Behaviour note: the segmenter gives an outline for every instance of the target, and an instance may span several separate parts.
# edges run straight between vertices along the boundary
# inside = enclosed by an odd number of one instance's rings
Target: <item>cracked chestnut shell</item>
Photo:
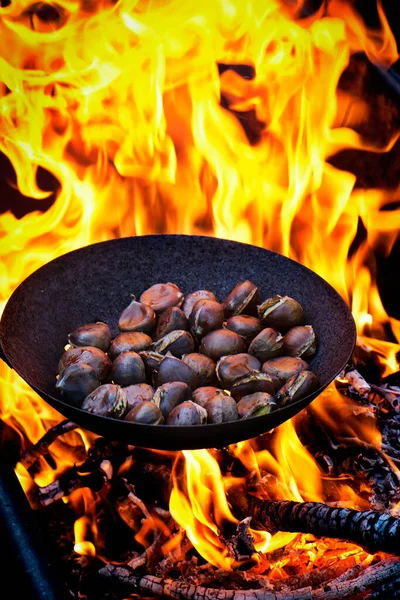
[[[308,363],[304,360],[299,358],[287,356],[280,356],[267,361],[262,366],[262,372],[266,373],[272,377],[276,377],[281,385],[282,385],[294,375],[302,371],[310,370]]]
[[[215,396],[219,395],[228,396],[228,394],[223,390],[219,388],[212,386],[206,386],[202,387],[198,387],[192,394],[192,398],[194,402],[198,404],[204,408],[208,400],[209,400]]]
[[[261,331],[262,327],[261,321],[257,318],[252,316],[246,315],[237,315],[229,318],[226,322],[226,328],[236,333],[245,339],[246,343],[250,343],[256,336]]]
[[[315,354],[317,345],[316,336],[312,326],[308,325],[304,326],[297,326],[289,330],[285,335],[283,340],[284,342],[284,353],[290,356],[299,358],[311,356]]]
[[[154,384],[158,387],[168,382],[181,381],[187,384],[193,391],[197,386],[197,376],[191,368],[181,360],[172,356],[166,356],[160,363],[153,373]]]
[[[84,399],[100,385],[100,382],[94,368],[84,363],[70,364],[61,374],[56,384],[56,388],[65,398],[72,405],[80,407]]]
[[[215,370],[216,366],[213,360],[204,354],[193,352],[183,356],[182,361],[189,366],[197,374],[197,384],[199,387],[210,386],[216,383],[217,381]]]
[[[174,306],[169,308],[161,314],[159,318],[154,336],[154,341],[156,341],[175,330],[188,330],[189,326],[188,321],[184,313],[180,308]]]
[[[265,328],[253,339],[248,348],[248,353],[256,356],[261,363],[280,355],[283,354],[284,348],[284,341],[282,335],[277,331],[272,328]]]
[[[253,372],[248,375],[243,377],[235,382],[232,386],[230,391],[233,398],[237,401],[247,395],[259,392],[264,392],[272,395],[276,392],[277,385],[276,381],[268,374],[257,372]]]
[[[257,392],[252,394],[245,396],[238,402],[237,407],[238,413],[240,418],[243,419],[265,415],[270,413],[277,407],[273,397],[269,394],[264,392]]]
[[[153,387],[146,383],[142,383],[138,384],[134,384],[123,388],[123,390],[126,396],[128,404],[128,411],[130,410],[142,402],[147,401],[152,401],[154,393]]]
[[[195,304],[192,310],[189,320],[191,333],[196,340],[198,340],[208,333],[213,330],[221,329],[224,321],[224,310],[221,304],[214,300],[202,299]]]
[[[136,384],[145,383],[146,381],[145,367],[139,353],[129,351],[119,354],[113,363],[111,372],[112,380],[117,384],[124,387]]]
[[[146,376],[150,381],[152,380],[154,371],[165,357],[162,354],[148,350],[138,352],[143,361],[145,366]]]
[[[124,309],[120,316],[118,324],[119,329],[124,332],[132,331],[133,332],[138,331],[136,332],[150,333],[154,328],[156,324],[156,316],[154,310],[149,306],[133,299],[127,308]]]
[[[168,382],[157,388],[153,397],[153,401],[160,409],[165,420],[175,407],[183,402],[191,399],[192,392],[189,386],[182,382]]]
[[[275,400],[280,407],[305,397],[314,391],[318,386],[318,378],[313,372],[308,370],[309,371],[302,371],[292,376],[278,392],[275,396]]]
[[[178,426],[183,426],[200,425],[205,423],[207,419],[207,413],[205,409],[199,405],[191,401],[185,401],[174,408],[170,413],[167,420],[167,425]]]
[[[107,417],[120,419],[126,412],[128,405],[126,395],[119,385],[113,384],[103,384],[86,397],[82,405],[82,409],[94,414]]]
[[[218,394],[208,400],[205,406],[207,413],[209,423],[221,423],[234,421],[239,419],[237,407],[235,400],[229,396],[226,396]]]
[[[216,367],[216,373],[219,381],[222,387],[229,390],[236,381],[241,378],[250,374],[251,373],[260,369],[261,365],[257,358],[249,354],[244,353],[240,353],[235,355],[226,356],[220,359]]]
[[[257,308],[260,298],[259,291],[256,285],[248,279],[237,284],[231,291],[222,304],[224,309],[225,317],[228,318],[235,315],[242,314],[252,315],[256,314]]]
[[[111,344],[109,351],[110,358],[115,359],[120,354],[127,351],[140,352],[149,349],[152,343],[152,338],[148,335],[142,332],[124,332],[115,337]]]
[[[198,301],[203,299],[212,300],[216,300],[215,296],[212,291],[206,290],[197,290],[197,291],[190,293],[186,296],[182,306],[182,309],[186,317],[189,319],[191,313],[194,306]]]
[[[153,402],[144,401],[129,411],[126,415],[124,420],[135,423],[150,425],[156,425],[164,423],[164,419],[160,410]]]
[[[212,360],[217,361],[224,356],[241,353],[245,352],[245,342],[240,336],[232,331],[225,329],[218,329],[207,334],[202,340],[199,350],[199,352],[211,358]]]
[[[280,331],[286,331],[295,326],[302,324],[304,318],[303,309],[299,302],[288,296],[283,296],[277,295],[266,300],[260,305],[258,307],[258,315],[265,326],[271,327]]]
[[[178,286],[172,283],[160,283],[152,286],[143,292],[140,298],[140,302],[149,305],[158,315],[172,306],[179,306],[183,303],[184,297]]]
[[[151,349],[155,352],[162,354],[169,352],[173,355],[180,358],[185,354],[193,352],[195,346],[194,341],[190,333],[184,330],[177,330],[169,333],[152,344]]]
[[[84,325],[71,332],[68,336],[68,341],[71,345],[80,347],[85,346],[97,347],[104,352],[107,352],[112,339],[111,332],[107,324],[102,322],[97,322]]]
[[[104,381],[107,377],[111,368],[111,362],[108,356],[101,350],[95,347],[83,346],[72,347],[63,353],[58,365],[58,369],[60,373],[70,365],[82,363],[89,365],[94,369],[100,382]]]

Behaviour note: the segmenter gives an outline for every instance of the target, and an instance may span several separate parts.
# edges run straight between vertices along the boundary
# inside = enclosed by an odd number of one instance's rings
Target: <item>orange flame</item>
[[[305,2],[226,0],[198,3],[175,0],[100,0],[96,3],[60,0],[46,16],[26,0],[17,0],[0,10],[0,151],[12,162],[19,192],[32,200],[35,210],[18,219],[10,210],[0,216],[1,307],[21,280],[54,257],[87,244],[121,236],[161,232],[206,234],[260,245],[282,253],[310,267],[331,283],[353,308],[361,343],[381,354],[385,374],[398,368],[396,356],[400,346],[384,339],[387,324],[400,341],[400,323],[385,313],[375,281],[375,250],[388,254],[398,236],[400,210],[383,211],[400,190],[355,190],[356,176],[327,162],[344,148],[389,153],[399,134],[384,142],[366,140],[352,128],[371,117],[369,104],[337,86],[353,52],[363,51],[374,64],[387,67],[398,58],[396,43],[379,0],[376,5],[381,28],[368,31],[350,1],[328,0],[313,17],[298,18]],[[226,569],[233,564],[219,533],[226,522],[235,523],[225,492],[238,483],[221,476],[218,464],[210,451],[184,452],[186,475],[183,485],[177,478],[171,498],[171,512],[207,561]],[[238,444],[230,449],[250,472],[269,471],[275,482],[272,494],[285,499],[324,499],[324,482],[317,464],[301,444],[292,421],[281,427],[270,451],[255,449],[251,443]],[[2,363],[0,416],[34,444],[60,417]],[[35,483],[45,485],[75,461],[92,437],[75,431],[51,447],[58,466],[54,471],[43,461]],[[271,550],[289,542],[291,534],[270,535],[253,531],[257,551]],[[91,555],[96,551],[87,538],[89,523],[85,514],[76,523],[76,551]],[[44,170],[56,178],[55,202],[43,213],[40,204],[50,196],[38,184],[38,174]],[[326,406],[341,407],[340,395],[332,385],[312,408],[324,411],[327,424],[334,420]],[[348,426],[367,442],[379,446],[379,436],[373,425],[359,429],[351,422]],[[217,64],[245,64],[256,76],[245,79],[229,68],[219,75]],[[366,238],[350,259],[349,252],[360,220],[366,229]],[[356,506],[360,501],[347,484],[339,485],[343,501]],[[16,470],[26,489],[33,483],[20,464]],[[247,133],[240,123],[247,119]]]

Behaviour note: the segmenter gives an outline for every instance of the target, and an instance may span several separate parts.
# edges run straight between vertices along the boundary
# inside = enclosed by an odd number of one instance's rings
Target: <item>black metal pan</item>
[[[219,447],[254,437],[279,425],[303,409],[337,376],[351,356],[356,337],[354,320],[345,302],[329,284],[309,269],[276,253],[254,246],[207,237],[176,235],[155,235],[118,239],[89,246],[59,257],[37,270],[17,288],[7,303],[1,322],[0,337],[3,357],[39,395],[62,414],[87,429],[101,435],[143,447],[170,450]],[[304,306],[306,323],[313,325],[318,339],[318,351],[310,362],[312,370],[318,375],[320,386],[313,394],[264,416],[222,424],[210,424],[182,428],[163,425],[149,426],[97,416],[65,403],[58,397],[55,389],[57,366],[69,333],[80,325],[98,320],[109,324],[113,334],[117,334],[118,316],[130,301],[132,293],[137,295],[155,283],[174,282],[186,293],[198,289],[211,289],[221,302],[237,282],[248,278],[258,285],[263,298],[278,294],[292,296]]]

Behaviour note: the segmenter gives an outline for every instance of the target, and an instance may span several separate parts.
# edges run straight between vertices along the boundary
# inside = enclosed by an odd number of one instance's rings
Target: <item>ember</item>
[[[225,448],[180,453],[147,451],[102,438],[66,422],[2,362],[0,413],[3,421],[15,431],[23,449],[15,471],[33,507],[59,549],[66,580],[75,598],[118,600],[136,589],[182,598],[212,597],[217,589],[221,598],[258,597],[265,600],[399,597],[400,569],[398,539],[400,443],[399,321],[386,313],[377,288],[377,257],[390,255],[398,236],[398,160],[400,113],[391,95],[385,70],[398,59],[396,44],[380,1],[376,4],[379,29],[368,29],[350,1],[326,0],[316,12],[307,11],[305,3],[280,0],[197,3],[102,0],[98,2],[60,0],[57,5],[22,1],[0,2],[0,150],[15,170],[10,176],[18,202],[0,215],[3,305],[19,283],[40,266],[65,252],[105,239],[150,233],[197,233],[256,244],[284,254],[313,269],[333,285],[351,307],[360,334],[353,359],[340,376],[305,412],[266,435]]]

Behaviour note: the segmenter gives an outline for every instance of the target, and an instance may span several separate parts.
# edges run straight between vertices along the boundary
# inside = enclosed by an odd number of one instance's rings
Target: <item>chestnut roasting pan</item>
[[[208,237],[177,235],[149,235],[102,242],[66,254],[41,267],[20,284],[7,303],[1,320],[0,338],[2,358],[47,402],[67,418],[99,435],[147,448],[173,450],[221,447],[257,436],[281,424],[307,406],[341,371],[353,352],[356,336],[354,320],[345,302],[329,284],[309,269],[276,253],[255,246]],[[130,302],[132,293],[139,297],[142,291],[156,283],[174,282],[186,293],[200,289],[211,289],[221,302],[237,283],[248,278],[259,287],[262,299],[278,294],[291,296],[303,305],[306,323],[314,326],[319,346],[309,364],[321,382],[319,388],[306,397],[265,415],[234,422],[181,427],[162,425],[145,425],[98,416],[69,405],[59,397],[55,389],[58,362],[71,331],[86,323],[97,321],[107,322],[114,336],[118,333],[118,316]]]

